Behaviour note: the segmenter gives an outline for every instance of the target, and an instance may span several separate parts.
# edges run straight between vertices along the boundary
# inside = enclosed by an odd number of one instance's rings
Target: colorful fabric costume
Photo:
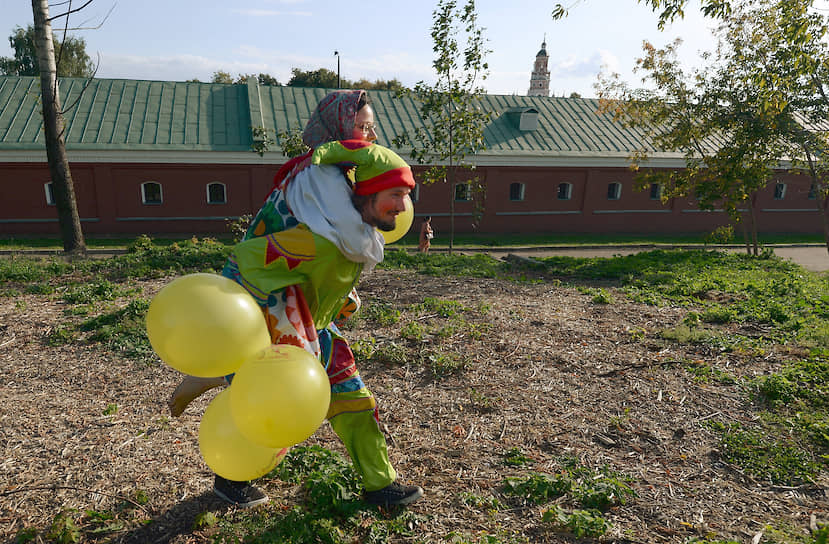
[[[338,164],[344,162],[336,141],[319,146],[312,155],[314,160],[303,168],[295,169],[274,188],[253,220],[244,240],[235,246],[222,273],[244,286],[261,305],[274,344],[290,344],[302,347],[319,358],[327,372],[331,386],[331,401],[327,418],[347,449],[367,491],[382,489],[394,481],[397,476],[389,461],[385,439],[379,427],[376,401],[360,377],[351,350],[336,325],[355,312],[360,304],[354,288],[363,269],[382,260],[382,236],[364,222],[350,200],[351,188]],[[384,184],[409,185],[410,171],[403,161],[390,151],[371,144],[360,145],[344,143],[361,152],[349,155],[361,182],[372,183],[375,177],[382,176]],[[391,181],[388,172],[401,167],[397,181]]]

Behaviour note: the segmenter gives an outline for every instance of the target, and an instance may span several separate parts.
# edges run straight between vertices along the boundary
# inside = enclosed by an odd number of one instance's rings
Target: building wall
[[[633,173],[625,168],[577,168],[479,167],[475,172],[486,187],[483,213],[478,230],[473,227],[474,201],[455,201],[455,232],[510,233],[660,233],[707,232],[730,222],[724,213],[699,211],[692,201],[673,200],[665,204],[633,189]],[[228,233],[227,219],[255,212],[270,189],[278,165],[220,164],[155,164],[75,163],[71,165],[82,226],[86,235],[212,235]],[[31,235],[58,236],[55,206],[47,205],[44,184],[50,180],[46,164],[11,164],[0,164],[0,236]],[[778,178],[787,185],[783,200],[776,199],[773,184],[758,195],[755,206],[760,232],[821,233],[822,225],[815,199],[808,199],[810,184],[806,178],[787,174]],[[414,213],[418,216],[432,215],[435,230],[449,232],[449,206],[452,193],[448,183],[420,187]],[[149,180],[162,184],[162,204],[142,204],[141,184]],[[226,204],[208,204],[206,186],[213,181],[225,184]],[[621,183],[620,199],[608,200],[608,184]],[[523,200],[510,199],[510,184],[523,185]],[[558,184],[570,183],[570,199],[558,199]],[[420,167],[414,167],[416,179],[420,180]]]
[[[634,186],[634,173],[625,168],[585,168],[482,167],[475,172],[487,187],[484,212],[478,232],[493,233],[551,233],[560,232],[583,233],[706,233],[731,222],[724,212],[702,211],[690,199],[673,199],[664,204],[658,199],[651,199],[650,191],[635,191]],[[778,179],[786,184],[786,194],[782,200],[775,200],[773,184],[759,193],[754,206],[758,223],[758,230],[762,232],[822,233],[822,222],[815,199],[809,199],[810,181],[802,176],[783,174]],[[449,230],[448,205],[450,195],[448,186],[421,187],[419,202],[415,206],[416,215],[432,215],[432,226],[445,232]],[[455,232],[476,232],[471,222],[474,205],[470,202],[455,202]],[[514,183],[524,184],[523,201],[510,200],[510,186]],[[559,183],[569,183],[571,187],[570,199],[561,200],[556,197]],[[619,200],[608,200],[609,183],[620,183],[622,187]]]
[[[91,235],[172,234],[227,234],[227,220],[257,210],[269,189],[277,166],[245,165],[96,164],[88,163],[73,163],[71,167],[79,214],[84,232]],[[44,186],[50,179],[46,164],[0,165],[0,235],[55,235],[59,233],[55,206],[47,204]],[[143,204],[141,196],[141,184],[149,181],[160,183],[162,187],[162,204]],[[206,186],[213,181],[225,184],[226,204],[208,204]]]

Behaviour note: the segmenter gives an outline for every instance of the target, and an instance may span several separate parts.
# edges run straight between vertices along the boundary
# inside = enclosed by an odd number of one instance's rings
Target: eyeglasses
[[[377,127],[378,126],[374,123],[364,123],[362,124],[357,126],[356,128],[363,132],[365,134],[376,131]]]

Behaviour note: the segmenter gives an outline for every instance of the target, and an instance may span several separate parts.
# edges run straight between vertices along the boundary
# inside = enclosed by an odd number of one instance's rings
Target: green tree
[[[450,220],[449,252],[452,252],[454,239],[456,187],[459,180],[458,169],[466,170],[462,183],[475,190],[478,213],[482,210],[484,188],[476,177],[468,173],[475,167],[467,162],[467,157],[484,149],[484,130],[491,116],[481,108],[480,101],[483,91],[478,81],[486,78],[488,66],[484,59],[487,53],[483,29],[478,25],[475,0],[468,0],[461,8],[455,0],[440,0],[434,11],[431,34],[435,56],[433,63],[437,78],[433,86],[419,81],[412,91],[403,91],[404,95],[410,92],[419,104],[419,112],[424,125],[410,134],[400,134],[392,142],[398,147],[412,146],[411,156],[419,163],[432,165],[424,174],[424,185],[443,182],[448,185]]]
[[[774,1],[744,0],[723,24],[721,29],[736,57],[735,64],[749,67],[743,77],[758,95],[758,102],[763,111],[774,115],[775,130],[785,148],[784,155],[792,160],[793,170],[810,177],[815,197],[817,212],[821,215],[825,240],[829,252],[829,217],[826,212],[829,201],[829,161],[825,158],[829,145],[827,133],[819,127],[829,116],[829,54],[827,17],[814,8],[814,0],[778,0]]]
[[[658,28],[663,29],[665,24],[673,21],[678,17],[684,17],[685,8],[689,0],[637,0],[638,3],[643,3],[651,7],[653,11],[659,13],[659,17]],[[701,4],[700,9],[704,15],[715,18],[724,18],[730,14],[731,10],[731,0],[701,0]],[[552,14],[553,19],[557,20],[566,17],[571,9],[577,5],[582,3],[586,0],[572,0],[569,4],[565,5],[560,3],[555,4]]]
[[[213,73],[211,77],[210,83],[233,84],[234,82],[233,76],[228,72],[222,71],[220,70]]]
[[[58,87],[58,69],[53,41],[51,21],[59,17],[69,17],[68,12],[50,18],[48,0],[31,0],[34,19],[34,36],[40,80],[42,113],[47,157],[54,193],[59,225],[65,252],[71,254],[85,253],[86,247],[78,213],[73,182],[64,140],[65,125]]]
[[[338,78],[337,73],[325,68],[321,68],[313,71],[305,71],[298,68],[292,68],[292,76],[287,85],[297,87],[322,88],[337,88],[338,82]],[[378,90],[399,91],[405,88],[401,82],[395,78],[388,80],[379,79],[372,81],[365,78],[353,81],[347,79],[339,78],[339,87],[346,89]],[[263,84],[261,77],[260,73],[260,84]]]
[[[324,88],[337,88],[338,82],[338,74],[325,68],[321,68],[314,71],[304,71],[298,68],[292,68],[292,76],[287,85],[297,87]],[[340,86],[343,88],[353,88],[353,83],[347,80],[340,79]]]
[[[812,50],[805,46],[812,38],[819,43],[826,31],[818,26],[795,24],[786,16],[797,3],[805,15],[812,0],[781,0],[776,2],[747,1],[731,3],[731,14],[718,30],[720,44],[715,54],[705,53],[705,71],[685,72],[676,59],[677,42],[659,50],[645,43],[645,56],[638,60],[636,70],[645,74],[643,81],[651,84],[648,88],[632,89],[615,75],[601,78],[597,87],[603,111],[611,111],[619,122],[643,130],[650,140],[650,147],[633,154],[632,164],[635,169],[646,162],[654,149],[683,152],[686,168],[676,171],[643,169],[636,178],[640,187],[658,183],[663,187],[663,199],[694,196],[702,209],[723,208],[737,223],[747,219],[746,239],[749,252],[758,253],[753,203],[758,191],[765,187],[787,160],[799,156],[815,159],[826,146],[820,133],[807,130],[799,120],[825,118],[827,104],[815,99],[820,91],[811,83],[816,65],[803,61],[798,68],[793,60]],[[817,177],[817,160],[807,160],[813,166]]]
[[[399,92],[405,90],[405,87],[398,79],[394,78],[390,80],[383,80],[379,79],[372,81],[370,81],[364,78],[362,78],[352,83],[351,87],[356,89],[371,90],[381,90]]]
[[[281,86],[278,80],[274,77],[268,74],[260,73],[257,78],[259,84],[265,86]]]
[[[289,129],[278,133],[277,136],[284,156],[291,158],[301,155],[307,152],[310,148],[303,142],[302,137],[303,129],[299,124],[295,128]]]
[[[273,86],[281,86],[277,79],[270,75],[265,73],[255,74],[238,74],[235,79],[229,72],[220,70],[214,72],[211,77],[210,83],[233,84],[245,84],[250,78],[257,80],[260,85]],[[192,79],[188,82],[199,82],[199,79]]]
[[[32,24],[25,29],[16,26],[13,33],[9,38],[10,45],[14,52],[14,57],[0,57],[0,74],[4,75],[27,76],[38,76],[40,72],[38,62],[38,53],[35,46],[35,29]],[[94,76],[95,67],[86,51],[86,41],[82,38],[68,36],[61,42],[54,34],[51,39],[55,50],[57,77],[78,77],[89,78]]]
[[[613,111],[616,120],[626,126],[643,130],[651,146],[636,151],[631,158],[632,168],[637,171],[636,184],[641,189],[655,183],[661,186],[663,200],[679,197],[694,197],[700,209],[707,210],[723,208],[735,222],[741,222],[743,209],[748,208],[750,223],[753,227],[752,203],[757,192],[766,185],[773,172],[774,158],[767,150],[768,136],[760,133],[766,128],[749,98],[740,91],[731,92],[724,84],[722,70],[709,64],[707,73],[685,73],[675,57],[680,40],[658,50],[648,43],[644,45],[645,56],[637,60],[637,71],[645,71],[643,79],[652,86],[633,90],[615,76],[602,79],[597,86],[602,111]],[[640,170],[640,165],[647,163],[654,150],[683,152],[685,167],[679,170],[647,169]],[[753,229],[746,237],[747,243],[756,237]]]

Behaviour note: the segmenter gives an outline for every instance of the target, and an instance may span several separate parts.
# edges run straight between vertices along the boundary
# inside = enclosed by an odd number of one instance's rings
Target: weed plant
[[[89,332],[89,341],[102,343],[115,352],[119,353],[128,358],[141,360],[147,362],[155,359],[147,336],[145,322],[146,314],[149,307],[149,301],[144,299],[135,299],[122,308],[110,312],[106,312],[84,321],[80,326],[80,331]]]
[[[505,466],[520,467],[532,463],[533,460],[525,455],[520,448],[514,447],[503,454],[503,462]]]
[[[829,361],[819,356],[811,359],[788,363],[778,372],[754,379],[747,385],[754,399],[767,409],[759,414],[764,425],[762,429],[748,430],[720,425],[718,429],[722,434],[721,440],[728,459],[761,479],[791,485],[810,481],[829,464]]]
[[[791,406],[796,405],[818,409],[829,409],[829,360],[815,359],[790,363],[783,367],[780,372],[758,378],[754,382],[759,398],[773,407]]]
[[[237,511],[220,519],[215,542],[226,543],[244,542],[248,543],[331,544],[344,544],[354,542],[368,542],[383,544],[393,537],[412,537],[414,528],[424,519],[408,511],[400,511],[393,515],[384,517],[373,507],[362,501],[360,479],[348,461],[339,454],[318,446],[300,447],[292,449],[279,466],[266,476],[264,480],[276,478],[300,487],[301,503],[289,508],[272,503],[263,508],[250,511]]]
[[[813,459],[808,450],[801,445],[795,436],[782,434],[779,428],[772,428],[768,430],[761,428],[745,428],[737,424],[712,423],[712,427],[721,433],[720,445],[723,459],[728,462],[737,466],[756,479],[772,484],[796,486],[812,481],[822,467]]]
[[[595,511],[576,509],[570,512],[567,511],[557,505],[553,505],[550,509],[546,510],[542,515],[542,521],[549,523],[560,531],[570,533],[577,538],[598,538],[602,536],[610,529],[611,523],[600,514]]]
[[[389,327],[399,322],[401,313],[389,303],[376,301],[369,304],[365,304],[360,310],[360,314],[362,318],[373,322],[382,327]]]
[[[597,538],[605,534],[611,526],[609,521],[601,514],[613,506],[626,504],[627,500],[635,496],[635,492],[627,485],[632,479],[605,466],[597,470],[581,465],[577,459],[567,458],[559,460],[561,470],[555,475],[535,472],[519,477],[509,477],[504,480],[503,490],[506,495],[516,497],[531,504],[542,505],[557,501],[542,513],[542,521],[550,524],[558,530],[568,532],[579,538],[586,537]],[[571,510],[566,510],[558,504],[560,497],[576,507]]]

